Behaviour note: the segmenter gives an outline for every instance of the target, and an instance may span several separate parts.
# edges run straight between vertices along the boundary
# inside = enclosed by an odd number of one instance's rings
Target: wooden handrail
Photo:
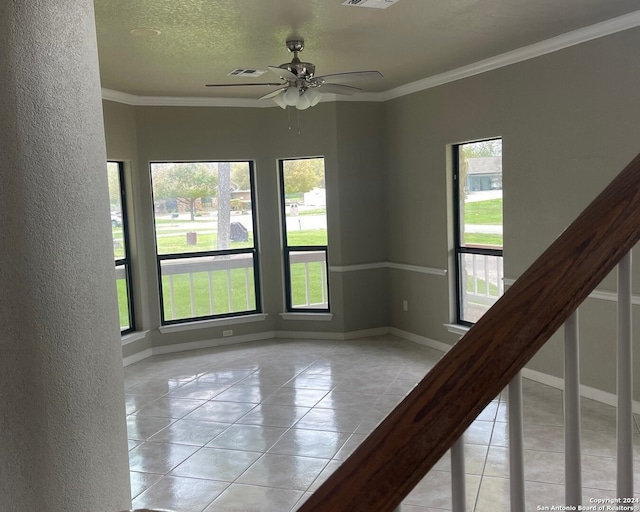
[[[625,255],[640,239],[640,155],[638,155],[506,292],[503,296],[435,366],[413,390],[298,510],[302,512],[390,512],[396,507],[463,433],[482,410],[515,376]]]

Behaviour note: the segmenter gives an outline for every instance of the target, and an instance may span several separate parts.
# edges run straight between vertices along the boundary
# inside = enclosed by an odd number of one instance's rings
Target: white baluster
[[[233,306],[232,283],[232,278],[231,271],[232,270],[228,269],[226,270],[227,278],[228,302],[228,309],[229,313],[234,311]]]
[[[577,507],[582,504],[581,457],[580,395],[579,356],[578,321],[578,311],[577,310],[569,318],[565,324],[564,331],[565,335],[564,346],[564,380],[565,384],[564,403],[565,429],[565,489],[566,505]]]
[[[305,261],[304,265],[305,271],[305,283],[306,301],[306,305],[310,305],[311,303],[310,292],[310,282],[309,267],[309,263]]]
[[[466,512],[465,460],[464,453],[464,434],[455,442],[450,451],[451,461],[452,496],[452,512]]]
[[[484,271],[485,291],[485,297],[490,297],[490,288],[489,267],[489,256],[485,255],[484,257],[483,255],[484,265]]]
[[[476,259],[476,254],[472,254],[472,269],[473,281],[474,285],[473,288],[473,292],[476,296],[478,293],[478,280],[477,276]]]
[[[246,305],[246,309],[249,310],[252,308],[250,302],[250,282],[249,267],[244,268],[245,280],[245,289]]]
[[[328,283],[326,272],[326,265],[324,261],[321,261],[321,284],[322,300],[322,304],[326,304],[328,303],[327,292],[327,281]]]
[[[195,295],[194,288],[194,282],[193,273],[189,273],[189,286],[190,290],[191,310],[191,314],[194,318],[196,315]]]
[[[174,282],[173,275],[169,275],[169,286],[170,292],[171,312],[172,316],[171,319],[176,319],[175,303],[174,286]]]
[[[213,289],[214,291],[213,280],[213,272],[209,270],[208,275],[208,285],[210,308],[210,313],[211,315],[215,314],[214,298],[214,294]]]
[[[522,388],[521,375],[520,371],[509,384],[508,406],[509,442],[510,498],[511,512],[525,512],[525,506],[524,470],[523,413]]]
[[[631,251],[620,262],[618,266],[618,337],[617,360],[617,476],[617,494],[618,498],[633,497],[633,450],[632,407],[633,393],[632,370],[632,321],[631,317],[632,301],[632,289],[631,270],[632,264]]]

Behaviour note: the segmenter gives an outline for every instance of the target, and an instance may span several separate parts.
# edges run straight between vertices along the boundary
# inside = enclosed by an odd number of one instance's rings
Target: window
[[[178,162],[154,163],[150,165],[153,190],[156,246],[159,279],[162,323],[167,324],[256,313],[260,311],[256,225],[254,210],[253,163],[248,161],[235,162]]]
[[[307,312],[329,312],[327,237],[326,202],[324,158],[280,159],[281,213],[282,217],[286,306],[288,312],[302,311]]]
[[[131,269],[129,252],[127,215],[124,182],[124,166],[122,162],[107,162],[107,168],[114,256],[115,258],[116,280],[118,302],[121,333],[128,333],[135,329],[131,280]]]
[[[453,146],[454,166],[454,188],[455,246],[457,299],[457,322],[469,325],[476,322],[497,300],[503,293],[503,229],[502,150],[502,139],[492,139]]]

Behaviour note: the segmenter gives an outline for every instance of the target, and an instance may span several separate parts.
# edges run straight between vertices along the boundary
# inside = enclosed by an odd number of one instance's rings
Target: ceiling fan
[[[277,82],[226,84],[206,84],[207,87],[269,86],[275,86],[279,88],[262,96],[258,99],[272,99],[281,107],[294,106],[299,110],[303,110],[315,105],[321,100],[321,92],[345,95],[355,94],[363,89],[345,84],[362,80],[382,78],[384,76],[378,71],[358,71],[334,74],[315,76],[315,64],[300,61],[298,55],[304,48],[304,39],[291,39],[286,41],[286,47],[294,56],[291,62],[282,64],[278,66],[269,66],[268,69],[280,77],[281,81]]]

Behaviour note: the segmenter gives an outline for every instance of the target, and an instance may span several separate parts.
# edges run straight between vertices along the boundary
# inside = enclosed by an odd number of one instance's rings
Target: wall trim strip
[[[374,262],[376,263],[359,264],[339,266],[330,266],[330,271],[333,272],[340,273],[385,268],[389,268],[408,271],[435,275],[446,276],[447,274],[447,270],[443,269],[421,266],[398,263],[390,262]]]
[[[613,302],[617,302],[617,292],[613,292],[604,290],[595,290],[589,294],[588,299],[594,299],[603,300]],[[640,295],[632,295],[632,305],[640,305]],[[504,278],[503,281],[506,286],[511,286],[516,280],[512,278]]]

